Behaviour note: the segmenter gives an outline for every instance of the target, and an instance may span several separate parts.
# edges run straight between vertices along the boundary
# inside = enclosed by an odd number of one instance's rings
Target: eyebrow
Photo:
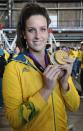
[[[29,26],[25,27],[28,29],[29,28],[36,28],[32,26],[28,27]],[[46,28],[48,26],[39,26],[42,27]]]

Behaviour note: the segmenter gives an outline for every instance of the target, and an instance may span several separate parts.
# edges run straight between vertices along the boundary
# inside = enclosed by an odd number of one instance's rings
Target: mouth
[[[36,40],[32,42],[36,43],[40,43],[42,41]]]
[[[38,41],[34,41],[34,44],[38,46],[40,46],[42,42]]]

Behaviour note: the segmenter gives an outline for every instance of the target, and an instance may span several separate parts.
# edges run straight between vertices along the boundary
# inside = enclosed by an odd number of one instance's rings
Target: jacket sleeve
[[[62,95],[65,103],[67,107],[70,111],[77,111],[78,107],[79,109],[80,101],[80,96],[79,96],[75,86],[72,80],[72,78],[73,77],[69,76],[68,81],[69,90],[65,93],[62,89],[61,87],[61,89]]]
[[[18,70],[15,62],[10,62],[6,67],[3,78],[3,92],[4,106],[6,111],[6,115],[9,121],[12,126],[12,127],[17,128],[23,128],[21,127],[27,124],[29,124],[30,121],[32,121],[32,119],[37,117],[38,114],[47,103],[44,100],[39,93],[39,92],[34,93],[33,96],[28,96],[27,99],[28,97],[27,101],[24,102],[23,100],[22,87],[21,81],[19,76],[20,76],[19,70]]]

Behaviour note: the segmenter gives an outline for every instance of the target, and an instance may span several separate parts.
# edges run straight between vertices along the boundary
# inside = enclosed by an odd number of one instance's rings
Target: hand
[[[59,65],[49,65],[45,70],[43,74],[44,83],[44,87],[50,90],[54,90],[53,89],[55,86],[56,82],[59,77],[61,71],[60,67],[62,66]]]
[[[61,66],[61,70],[62,70],[59,76],[61,85],[63,86],[61,87],[65,90],[68,90],[68,78],[71,74],[72,72],[72,68],[73,64],[72,63],[70,64],[66,64]]]

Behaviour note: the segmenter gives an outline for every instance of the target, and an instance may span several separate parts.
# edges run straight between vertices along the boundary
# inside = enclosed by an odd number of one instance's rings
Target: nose
[[[41,33],[38,29],[35,33],[35,38],[38,39],[40,38],[41,34]]]

